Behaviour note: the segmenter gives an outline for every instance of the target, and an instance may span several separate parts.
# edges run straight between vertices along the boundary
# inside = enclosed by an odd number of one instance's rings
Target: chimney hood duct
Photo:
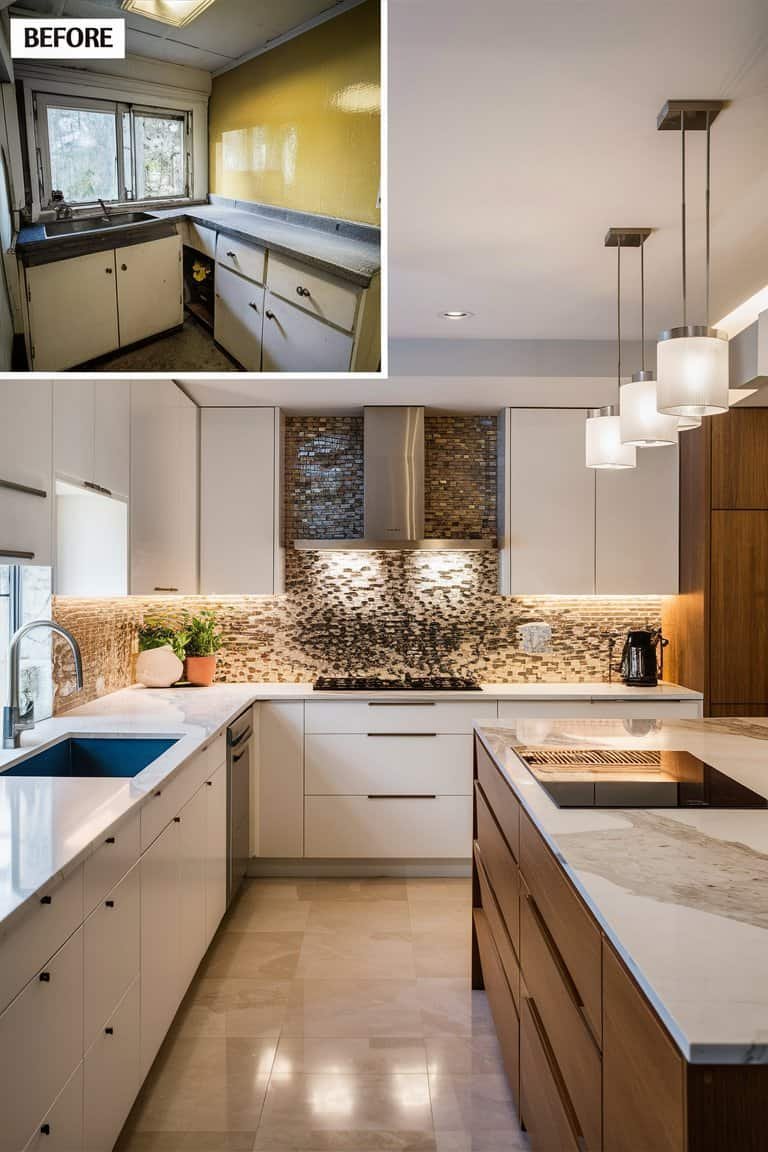
[[[424,537],[424,407],[388,406],[369,406],[364,408],[364,537],[359,539],[351,538],[323,540],[301,539],[294,541],[294,549],[313,551],[444,550],[483,551],[496,549],[495,539],[437,539]]]

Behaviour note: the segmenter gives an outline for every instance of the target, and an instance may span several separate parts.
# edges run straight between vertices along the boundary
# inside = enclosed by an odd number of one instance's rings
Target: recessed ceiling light
[[[122,0],[122,8],[126,11],[181,28],[190,23],[200,16],[202,12],[213,4],[215,0]]]
[[[472,317],[475,313],[459,310],[451,310],[442,312],[438,315],[442,318],[453,320],[457,320]]]

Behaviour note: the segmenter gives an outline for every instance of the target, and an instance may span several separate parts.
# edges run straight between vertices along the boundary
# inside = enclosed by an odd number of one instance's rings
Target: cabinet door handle
[[[52,898],[50,895],[46,895],[40,898],[40,905],[50,905],[52,902]]]
[[[181,818],[180,816],[176,816],[173,818],[173,822],[177,823],[181,823]]]
[[[39,978],[39,982],[50,982],[51,978],[50,973],[46,971],[40,973]]]
[[[309,297],[311,294],[310,290],[303,286],[299,285],[296,289],[297,294],[301,297]]]
[[[162,794],[162,790],[159,789],[155,791],[154,796],[155,798],[159,798]]]
[[[108,267],[108,268],[105,269],[106,274],[111,275],[113,274],[113,269]]]
[[[411,700],[407,701],[395,700],[389,701],[367,701],[369,707],[435,707],[437,702],[428,700]]]
[[[123,271],[127,271],[127,266],[124,262],[122,265],[121,263],[121,270]]]
[[[51,1135],[51,1127],[49,1123],[45,1123],[41,1125],[40,1131],[42,1135]]]
[[[164,586],[155,586],[153,590],[156,592],[167,592],[176,593],[179,591],[178,587]]]
[[[368,738],[436,738],[438,733],[432,732],[370,732],[366,734]]]
[[[528,893],[525,898],[545,944],[569,994],[576,1008],[583,1014],[584,1004],[576,985],[538,906],[535,898]]]
[[[105,901],[105,907],[108,908],[113,909],[115,906],[115,902],[113,899],[109,899]]]
[[[0,556],[16,559],[24,559],[31,560],[35,558],[35,553],[32,551],[24,551],[13,549],[7,549],[0,547]]]
[[[105,844],[107,845],[111,845],[115,844],[116,840],[115,836],[110,836],[105,839]]]
[[[210,780],[208,780],[205,782],[206,786],[211,787],[213,786],[213,782]]]
[[[0,488],[4,488],[10,490],[40,498],[47,498],[47,493],[45,490],[23,484],[10,480],[0,479]]]
[[[227,251],[226,256],[234,260],[238,259],[237,258],[237,253],[234,251]]]
[[[258,306],[255,302],[251,301],[250,303],[249,301],[249,307],[253,309],[254,311],[258,312]]]
[[[275,314],[271,310],[267,310],[265,313],[266,318],[273,320],[275,319]]]
[[[104,1031],[105,1035],[110,1035],[110,1036],[114,1034],[114,1028],[110,1026],[106,1027],[105,1027]]]
[[[437,800],[436,794],[367,794],[367,800],[390,800],[394,799],[417,800]]]

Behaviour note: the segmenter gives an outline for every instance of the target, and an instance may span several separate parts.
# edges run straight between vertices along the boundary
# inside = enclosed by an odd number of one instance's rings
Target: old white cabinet
[[[28,352],[32,371],[61,371],[106,354],[119,346],[119,335],[114,250],[108,250],[26,268],[25,273],[28,317]]]
[[[124,347],[179,325],[183,322],[183,300],[181,242],[178,235],[116,249],[115,253],[117,276],[120,345]]]
[[[130,590],[133,594],[174,593],[195,593],[198,589],[198,409],[170,380],[133,381],[131,386]]]
[[[677,447],[638,450],[637,469],[605,472],[586,468],[584,460],[585,409],[508,409],[505,414],[504,497],[501,567],[501,592],[510,595],[630,595],[646,593],[673,594],[677,591],[678,528]]]
[[[272,408],[229,408],[205,408],[201,414],[200,592],[204,594],[276,594],[282,591],[282,552],[279,539],[280,507],[280,421],[279,410]]]
[[[53,394],[54,410],[54,471],[57,476],[81,484],[95,484],[115,495],[128,498],[130,481],[130,380],[117,380],[64,379],[56,381]]]
[[[265,294],[262,357],[262,370],[266,372],[346,372],[350,370],[353,339],[350,334],[317,319],[310,313],[280,298],[268,289]]]
[[[48,565],[52,564],[52,383],[48,380],[0,380],[0,563],[13,559],[22,559],[29,563]]]
[[[222,265],[216,269],[216,294],[214,317],[214,338],[247,371],[259,371],[261,367],[263,314],[264,310],[264,287]]]

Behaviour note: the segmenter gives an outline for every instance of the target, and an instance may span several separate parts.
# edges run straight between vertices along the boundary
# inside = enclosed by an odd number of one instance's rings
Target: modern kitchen
[[[9,16],[72,18],[108,14],[125,18],[127,54],[123,60],[13,60],[0,49],[2,104],[4,298],[3,364],[7,370],[50,373],[78,369],[103,372],[376,373],[381,365],[380,110],[380,10],[378,0],[261,2],[259,21],[252,20],[250,0],[213,0],[181,4],[164,0],[24,0],[0,12],[0,42],[6,43]]]

